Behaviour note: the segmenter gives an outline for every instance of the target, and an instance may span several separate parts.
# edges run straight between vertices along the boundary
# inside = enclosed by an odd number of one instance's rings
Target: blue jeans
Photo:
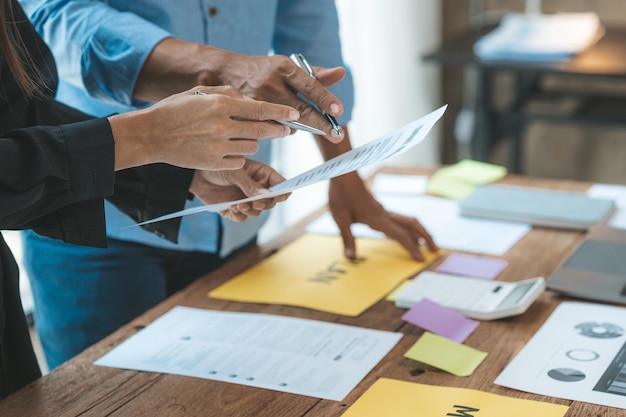
[[[53,369],[103,338],[175,292],[183,288],[197,278],[215,269],[224,263],[226,259],[220,259],[216,254],[167,250],[130,242],[109,239],[107,249],[85,247],[68,244],[41,236],[29,231],[24,233],[24,262],[34,297],[34,319],[49,369]]]

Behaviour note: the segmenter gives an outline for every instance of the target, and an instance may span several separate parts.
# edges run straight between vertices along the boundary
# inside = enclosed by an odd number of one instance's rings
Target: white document
[[[402,196],[421,195],[427,193],[428,177],[421,175],[404,175],[386,174],[382,173],[375,175],[372,188],[372,192],[375,196],[386,195],[397,195]]]
[[[461,216],[457,201],[443,198],[428,196],[392,196],[381,193],[376,194],[376,198],[387,210],[411,217],[415,217],[427,229],[439,247],[447,249],[465,251],[497,256],[503,255],[520,239],[532,229],[529,225],[522,223],[473,218]],[[329,212],[325,214],[308,225],[306,229],[307,233],[330,234],[338,234],[339,231]],[[359,237],[384,238],[384,234],[373,230],[364,224],[352,225],[351,229],[354,235]]]
[[[579,302],[562,302],[521,351],[496,379],[495,383],[507,387],[538,394],[626,409],[626,308]]]
[[[270,189],[268,193],[239,200],[207,205],[179,211],[137,224],[138,226],[205,211],[218,212],[236,204],[274,197],[282,194],[354,171],[374,163],[382,161],[405,151],[422,141],[445,112],[447,105],[446,105],[415,121],[386,135],[331,159],[320,165],[293,178],[278,184]]]
[[[261,314],[213,311],[178,306],[172,309],[145,328],[96,361],[96,365],[127,369],[182,375],[233,383],[337,401],[341,401],[399,341],[402,334],[310,320]]]
[[[614,200],[616,209],[611,218],[606,222],[609,227],[620,229],[626,229],[626,186],[605,184],[593,184],[587,192],[588,196],[596,198],[605,198]]]

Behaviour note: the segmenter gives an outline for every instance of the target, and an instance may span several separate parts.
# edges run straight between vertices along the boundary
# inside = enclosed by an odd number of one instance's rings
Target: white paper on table
[[[96,361],[95,365],[119,368],[190,376],[339,401],[343,399],[399,341],[402,334],[310,320],[263,314],[215,311],[177,306]]]
[[[616,207],[615,211],[606,223],[610,227],[620,229],[626,229],[626,186],[605,184],[594,184],[588,189],[587,194],[590,197],[610,199],[614,200]]]
[[[496,384],[523,391],[544,395],[626,409],[626,308],[589,303],[575,302],[562,302],[543,325],[513,360],[495,380]]]
[[[430,233],[437,245],[443,248],[497,256],[503,255],[520,239],[531,230],[531,226],[523,223],[474,218],[461,216],[457,201],[453,200],[429,196],[391,196],[380,194],[375,196],[387,210],[411,217],[415,217],[426,229]],[[307,226],[306,231],[310,233],[327,234],[339,234],[339,231],[330,214],[326,213]],[[385,238],[382,233],[373,230],[365,225],[359,224],[352,227],[353,234],[358,237]]]
[[[428,182],[428,176],[408,175],[404,175],[386,174],[383,173],[375,175],[371,192],[375,195],[387,194],[408,195],[421,195],[426,193]]]
[[[297,189],[348,173],[399,154],[407,150],[422,141],[445,112],[447,104],[431,113],[390,133],[331,159],[320,165],[295,177],[278,184],[270,189],[270,192],[264,194],[233,201],[207,205],[183,210],[133,225],[138,226],[205,211],[218,212],[226,209],[235,204],[244,203],[272,197],[291,192]]]

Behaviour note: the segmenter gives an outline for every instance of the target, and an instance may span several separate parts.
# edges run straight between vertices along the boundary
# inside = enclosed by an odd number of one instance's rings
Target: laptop
[[[604,226],[597,226],[591,229],[583,241],[547,281],[547,288],[569,296],[605,302],[626,304],[626,230],[615,229]]]

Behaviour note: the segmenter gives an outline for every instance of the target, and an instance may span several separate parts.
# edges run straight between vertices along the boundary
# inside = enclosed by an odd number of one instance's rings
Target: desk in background
[[[286,245],[301,235],[306,224],[324,210],[310,216],[290,229],[270,244],[248,250],[218,270],[199,279],[188,287],[142,315],[56,370],[0,402],[0,416],[151,416],[292,417],[341,416],[380,376],[433,385],[471,388],[508,396],[571,405],[567,417],[584,417],[593,416],[614,417],[623,416],[624,410],[537,395],[497,386],[493,382],[505,366],[523,347],[562,300],[550,292],[545,292],[523,315],[481,324],[463,344],[489,353],[485,360],[470,377],[458,377],[402,357],[422,334],[422,330],[401,320],[405,311],[395,307],[392,302],[382,300],[358,317],[347,317],[290,306],[250,304],[207,298],[208,292]],[[276,314],[398,332],[405,335],[394,348],[342,402],[337,402],[209,380],[173,375],[123,370],[91,365],[94,361],[176,305],[218,310]],[[583,237],[583,233],[535,228],[503,256],[510,265],[498,276],[498,280],[511,281],[534,276],[548,277],[570,253]],[[534,179],[513,175],[503,179],[503,183],[583,192],[591,184],[571,181]],[[387,168],[383,173],[431,175],[435,169],[415,169]],[[443,261],[441,257],[426,269],[433,270]]]
[[[520,173],[522,168],[523,143],[522,138],[524,129],[531,121],[541,121],[553,123],[574,123],[607,126],[626,125],[626,91],[607,87],[607,83],[626,80],[626,28],[606,28],[606,33],[598,42],[570,60],[559,62],[486,61],[480,59],[473,53],[473,46],[478,39],[493,30],[495,26],[487,26],[473,29],[444,41],[439,48],[423,57],[426,62],[430,61],[443,66],[473,69],[476,76],[474,113],[474,127],[471,136],[472,159],[489,161],[489,151],[502,135],[509,133],[513,140],[510,158],[510,171]],[[496,109],[494,97],[498,92],[494,91],[495,79],[501,74],[511,74],[513,79],[508,103]],[[567,82],[549,83],[550,80]]]

